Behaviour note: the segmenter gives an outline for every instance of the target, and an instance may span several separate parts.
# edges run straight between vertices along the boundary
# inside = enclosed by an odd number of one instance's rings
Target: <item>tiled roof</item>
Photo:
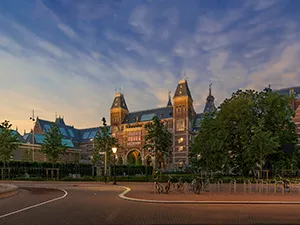
[[[128,109],[125,99],[124,95],[121,93],[117,93],[114,99],[113,104],[112,103],[111,109],[116,108],[122,108],[128,111]]]
[[[123,124],[140,122],[149,121],[153,119],[154,115],[156,115],[159,119],[163,119],[172,118],[173,116],[173,107],[168,106],[170,107],[165,107],[152,109],[134,112],[131,112],[127,114],[123,122]]]
[[[192,96],[190,90],[188,86],[188,84],[186,80],[180,80],[178,84],[174,95],[174,99],[176,97],[185,96],[189,96],[192,100]]]
[[[196,114],[195,119],[194,117],[193,127],[193,131],[199,131],[200,129],[200,123],[204,116],[204,113],[199,113],[201,114]]]
[[[77,129],[72,126],[69,126],[65,124],[62,118],[59,119],[61,120],[56,120],[56,122],[55,122],[58,127],[60,132],[63,136],[63,138],[67,140],[71,140],[74,142],[82,142],[91,141],[89,140],[95,138],[97,133],[101,130],[100,127],[96,127],[83,129]],[[46,132],[50,131],[52,125],[52,121],[43,120],[38,118],[36,122],[40,124],[42,130],[46,133]],[[110,129],[109,125],[107,129]]]
[[[294,89],[295,95],[296,96],[300,95],[300,86],[293,86],[295,87],[290,87],[281,89],[273,90],[274,91],[280,94],[288,95],[290,94],[290,90],[293,89]]]
[[[23,143],[25,142],[25,140],[19,132],[15,130],[11,130],[11,134],[14,135],[16,135],[20,142]],[[0,133],[2,129],[3,128],[0,128]]]
[[[83,129],[77,129],[72,126],[65,125],[64,121],[63,120],[61,121],[56,121],[56,125],[57,125],[60,131],[64,138],[70,139],[77,142],[81,142],[84,141],[89,140],[95,137],[98,131],[100,131],[100,127],[89,128]],[[52,123],[53,122],[44,120],[38,119],[37,119],[43,131],[46,132],[50,130],[52,125]]]
[[[41,134],[34,134],[34,143],[37,144],[42,144],[45,138],[45,135]],[[75,148],[75,147],[71,139],[63,138],[61,141],[62,144],[69,148]],[[32,134],[30,133],[31,134],[27,134],[26,142],[28,142],[32,144]]]

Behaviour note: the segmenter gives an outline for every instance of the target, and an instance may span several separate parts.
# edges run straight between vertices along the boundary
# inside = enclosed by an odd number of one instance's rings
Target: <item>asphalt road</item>
[[[113,185],[91,184],[81,184],[77,187],[73,187],[69,184],[57,183],[54,185],[64,189],[69,193],[65,198],[1,218],[5,214],[62,196],[66,193],[58,190],[41,188],[21,188],[18,194],[9,198],[0,199],[0,225],[62,225],[117,224],[300,224],[300,205],[173,205],[131,202],[120,199],[117,195],[124,190]],[[32,184],[25,183],[20,186],[32,186]],[[45,183],[37,186],[50,186]]]

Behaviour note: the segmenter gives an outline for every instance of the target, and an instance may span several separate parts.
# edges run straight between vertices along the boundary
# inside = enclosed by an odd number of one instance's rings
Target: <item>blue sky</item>
[[[213,83],[213,92],[217,106],[234,91],[240,88],[253,88],[259,90],[270,84],[275,88],[300,85],[300,1],[294,0],[251,0],[247,1],[199,0],[28,0],[1,0],[0,5],[0,30],[1,106],[0,118],[9,120],[22,131],[31,127],[29,119],[33,108],[39,117],[50,120],[54,120],[55,112],[64,116],[67,123],[80,128],[100,125],[102,116],[109,118],[109,109],[112,103],[116,88],[122,87],[130,111],[134,111],[166,105],[169,89],[174,93],[178,81],[186,73],[194,101],[196,112],[202,112],[208,92],[208,83]]]

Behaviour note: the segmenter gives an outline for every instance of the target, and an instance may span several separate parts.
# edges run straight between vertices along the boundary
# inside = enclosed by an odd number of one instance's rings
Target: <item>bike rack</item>
[[[276,189],[275,187],[274,193],[276,193],[278,187],[282,188],[281,189],[282,195],[284,195],[284,190],[285,190],[284,186],[284,182],[281,180],[277,182],[275,180],[276,187],[275,185]]]
[[[252,185],[250,180],[245,181],[247,182],[244,181],[244,193],[248,193],[246,192],[251,193],[251,185]]]
[[[231,193],[232,192],[232,188],[234,193],[236,193],[236,180],[232,180],[231,182],[230,180],[229,187],[229,193]]]
[[[216,183],[217,187],[217,192],[221,192],[223,188],[223,180],[219,179]]]

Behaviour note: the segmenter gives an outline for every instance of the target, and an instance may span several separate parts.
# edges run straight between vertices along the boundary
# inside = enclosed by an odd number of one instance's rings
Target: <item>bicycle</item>
[[[160,184],[156,181],[154,182],[155,188],[155,192],[159,194],[163,192],[163,188],[161,184]]]

